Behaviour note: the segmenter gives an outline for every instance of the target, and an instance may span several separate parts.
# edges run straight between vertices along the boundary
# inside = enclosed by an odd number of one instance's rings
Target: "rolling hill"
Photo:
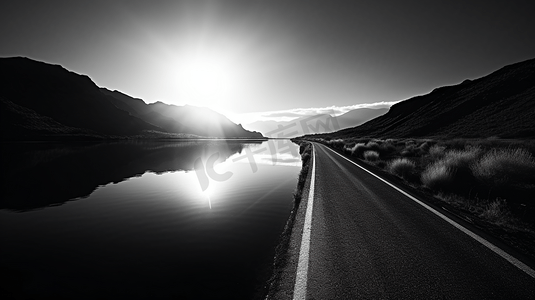
[[[490,137],[509,138],[535,138],[535,59],[524,61],[506,66],[486,76],[473,80],[466,80],[459,84],[437,88],[428,94],[414,97],[393,105],[387,113],[359,126],[342,130],[329,134],[313,135],[317,137],[346,138],[351,137],[397,138],[410,137],[471,138],[486,138]]]

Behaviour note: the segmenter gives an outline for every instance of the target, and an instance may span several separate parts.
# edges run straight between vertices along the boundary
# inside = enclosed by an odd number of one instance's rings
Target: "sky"
[[[90,77],[98,86],[120,91],[149,103],[160,101],[171,104],[205,106],[225,114],[236,122],[245,123],[261,119],[292,117],[327,111],[336,115],[358,107],[387,107],[401,100],[427,93],[439,86],[450,85],[483,76],[506,65],[535,57],[535,1],[529,1],[299,1],[200,1],[30,1],[4,1],[0,10],[0,57],[22,56],[63,66],[67,69]]]

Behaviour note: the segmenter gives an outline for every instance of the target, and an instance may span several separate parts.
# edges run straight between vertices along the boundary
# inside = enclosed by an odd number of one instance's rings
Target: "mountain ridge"
[[[165,103],[160,101],[147,104],[141,99],[132,97],[118,91],[111,91],[105,88],[101,88],[101,92],[107,96],[112,98],[111,101],[117,106],[149,123],[164,129],[169,132],[196,134],[200,136],[223,137],[231,138],[236,137],[263,138],[262,134],[245,130],[241,124],[235,124],[223,115],[208,108],[198,107],[189,105],[179,106]]]
[[[314,135],[314,137],[328,137],[336,138],[359,137],[392,138],[425,137],[458,138],[487,138],[491,137],[510,138],[535,138],[535,100],[535,63],[535,58],[505,66],[487,75],[477,79],[464,81],[456,85],[445,86],[436,88],[427,94],[413,97],[393,105],[386,114],[358,126],[341,130],[328,135]]]
[[[219,114],[217,120],[221,121],[222,130],[200,130],[202,123],[201,115],[193,124],[183,124],[174,118],[161,118],[168,123],[173,123],[178,130],[169,130],[147,121],[144,108],[147,104],[141,99],[133,98],[121,92],[121,96],[136,99],[138,112],[131,109],[132,103],[119,105],[120,101],[114,101],[114,97],[106,96],[101,90],[87,75],[82,75],[68,70],[60,65],[46,63],[23,57],[0,58],[0,98],[2,106],[2,140],[95,139],[120,138],[154,138],[160,136],[164,138],[191,136],[226,138],[262,138],[262,134],[247,131]],[[167,107],[159,106],[159,114]]]

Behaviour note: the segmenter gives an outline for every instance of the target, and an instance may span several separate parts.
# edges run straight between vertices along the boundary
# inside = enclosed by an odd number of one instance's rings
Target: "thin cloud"
[[[301,114],[293,112],[284,111],[282,112],[270,112],[262,113],[263,116],[268,117],[286,117],[297,118],[303,116],[303,114]]]
[[[352,110],[364,108],[376,109],[383,108],[388,108],[401,101],[396,101],[386,102],[381,102],[357,104],[348,106],[335,106],[315,108],[298,108],[286,110],[252,113],[244,114],[243,116],[246,120],[245,124],[257,121],[290,121],[300,117],[317,115],[320,114],[328,114],[332,116],[339,116]]]

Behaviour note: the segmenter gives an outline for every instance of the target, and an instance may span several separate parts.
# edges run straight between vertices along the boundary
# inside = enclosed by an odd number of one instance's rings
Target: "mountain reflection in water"
[[[2,144],[2,166],[3,186],[0,204],[0,241],[0,274],[11,279],[0,288],[20,297],[95,299],[106,295],[112,298],[127,299],[160,298],[165,299],[249,299],[261,296],[258,292],[268,277],[276,243],[292,207],[292,196],[300,166],[297,146],[287,142],[285,151],[270,152],[267,142],[211,141],[185,142],[129,142],[62,144]],[[227,174],[223,181],[213,176]],[[201,181],[203,177],[208,180],[203,188]]]
[[[2,208],[14,210],[27,210],[61,204],[71,199],[88,197],[97,187],[112,183],[118,183],[132,177],[142,176],[146,171],[158,174],[175,171],[186,171],[194,169],[194,161],[199,158],[206,160],[213,153],[219,153],[220,160],[225,160],[232,155],[243,150],[244,144],[237,142],[206,142],[194,141],[169,143],[155,142],[125,142],[90,144],[85,143],[71,144],[29,144],[17,144],[11,147],[5,147],[2,157],[3,179],[5,186]]]

